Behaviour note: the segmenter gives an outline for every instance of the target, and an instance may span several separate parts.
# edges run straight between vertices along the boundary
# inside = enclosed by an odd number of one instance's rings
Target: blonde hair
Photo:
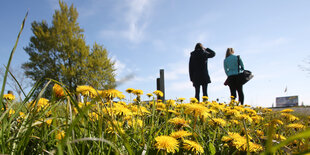
[[[226,58],[231,55],[235,53],[234,52],[233,48],[227,48],[226,55],[226,57],[224,58]]]

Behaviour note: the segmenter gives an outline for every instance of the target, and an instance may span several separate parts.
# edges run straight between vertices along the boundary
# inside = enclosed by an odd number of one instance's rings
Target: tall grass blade
[[[20,36],[23,30],[26,19],[28,15],[28,10],[27,12],[22,23],[21,28],[18,35],[14,46],[11,52],[6,68],[5,75],[4,75],[2,88],[0,96],[0,106],[3,106],[1,107],[0,108],[4,108],[5,111],[6,109],[6,108],[3,102],[3,98],[5,87],[6,82],[8,74],[8,72],[11,62],[17,46]]]
[[[9,72],[11,76],[14,80],[23,94],[25,97],[26,95],[23,89],[15,77],[11,72],[9,69]]]
[[[291,136],[284,141],[283,141],[277,145],[271,148],[271,152],[273,153],[280,149],[282,147],[286,145],[295,140],[301,139],[304,138],[309,138],[310,136],[310,128],[308,128],[308,129],[295,135]],[[310,150],[310,148],[307,149]]]

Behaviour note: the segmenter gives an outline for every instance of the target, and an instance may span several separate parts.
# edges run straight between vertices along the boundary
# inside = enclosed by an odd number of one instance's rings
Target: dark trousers
[[[236,91],[237,93],[238,91],[238,97],[239,101],[241,104],[242,106],[244,103],[244,99],[243,86],[244,85],[240,84],[239,80],[238,75],[234,75],[227,77],[229,78],[228,81],[229,79],[229,84],[228,84],[230,89],[231,95],[232,96],[233,96],[235,100],[237,97]]]
[[[201,85],[197,85],[193,86],[195,87],[195,97],[199,102],[200,95],[199,97],[200,91],[200,86],[202,86],[203,97],[204,96],[208,96],[207,91],[208,84],[205,84]]]

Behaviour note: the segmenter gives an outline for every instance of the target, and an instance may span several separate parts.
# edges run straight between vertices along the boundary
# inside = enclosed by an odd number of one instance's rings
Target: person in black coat
[[[208,71],[207,62],[208,64],[208,58],[211,58],[215,56],[215,52],[212,50],[208,48],[205,49],[201,43],[197,43],[195,47],[195,49],[191,54],[189,62],[189,75],[194,87],[195,87],[195,97],[199,102],[200,86],[202,86],[203,97],[204,96],[208,96],[207,91],[208,82],[209,83],[211,83],[210,77]]]

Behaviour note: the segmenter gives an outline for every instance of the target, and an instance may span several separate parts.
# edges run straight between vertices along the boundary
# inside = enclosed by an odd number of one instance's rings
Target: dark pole
[[[164,69],[160,69],[160,91],[164,92],[163,93],[162,101],[164,102],[165,100],[165,93],[164,78]]]
[[[155,90],[160,90],[160,78],[157,78],[156,81],[156,87],[157,89]]]

